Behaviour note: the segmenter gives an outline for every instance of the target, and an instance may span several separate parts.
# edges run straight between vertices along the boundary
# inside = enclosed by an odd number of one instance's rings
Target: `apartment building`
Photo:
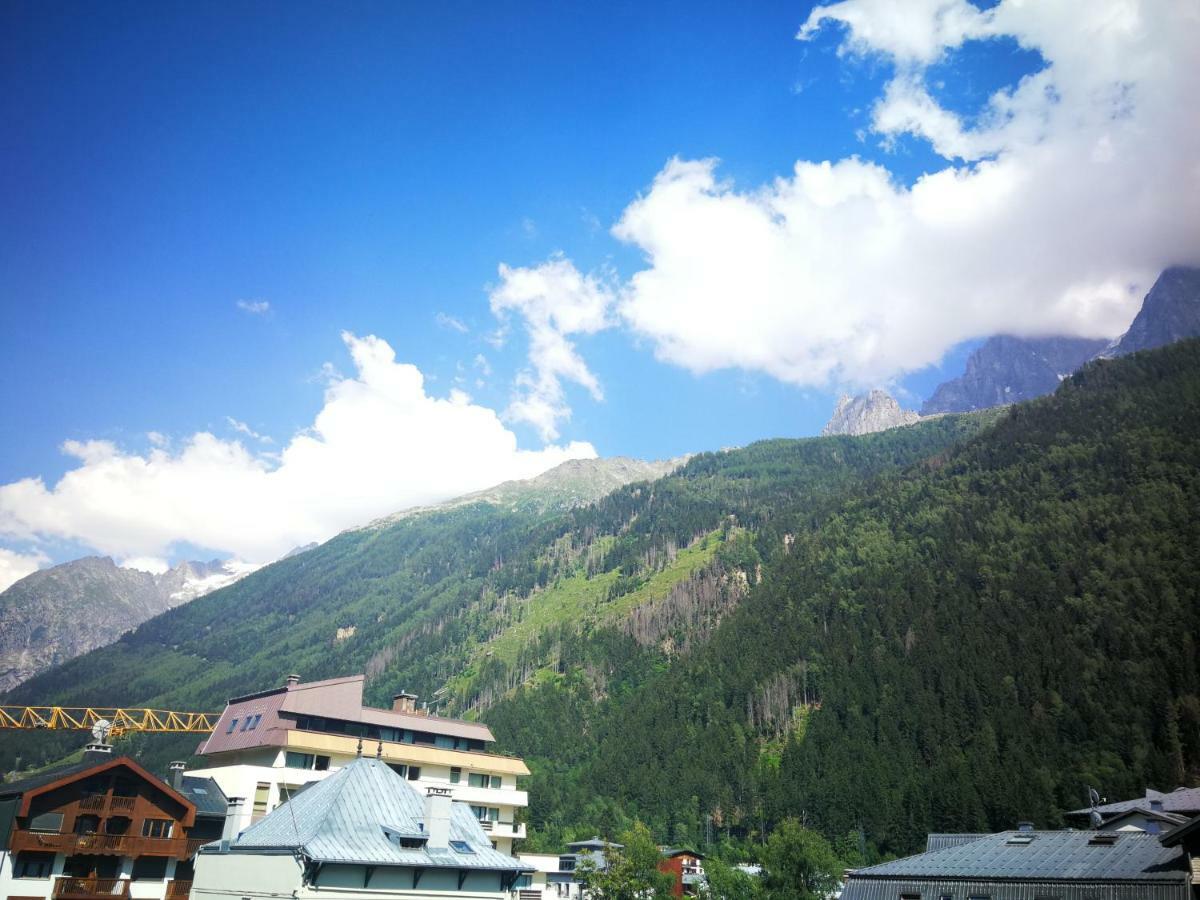
[[[323,779],[360,756],[377,757],[421,792],[431,787],[448,789],[453,800],[468,804],[495,850],[511,855],[513,841],[525,837],[525,825],[515,822],[516,811],[528,805],[528,793],[518,788],[517,778],[530,773],[523,760],[490,752],[495,737],[484,724],[433,716],[418,709],[414,694],[397,694],[390,710],[363,706],[364,675],[357,675],[303,684],[297,676],[290,676],[284,686],[230,700],[211,736],[197,750],[210,765],[189,774],[214,779],[228,797],[244,798],[236,828],[244,830],[311,783]]]
[[[128,757],[113,757],[108,747],[94,744],[81,762],[45,771],[27,779],[0,785],[0,896],[15,900],[134,898],[141,900],[187,900],[192,883],[194,858],[200,846],[220,836],[225,816],[225,799],[216,784],[201,778],[183,776],[181,764],[174,767],[171,783],[157,778]]]

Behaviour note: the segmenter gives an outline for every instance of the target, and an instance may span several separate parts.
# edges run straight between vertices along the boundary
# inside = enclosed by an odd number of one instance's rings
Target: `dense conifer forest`
[[[503,509],[483,503],[428,513],[349,533],[151,621],[115,643],[22,684],[4,702],[121,704],[216,710],[227,696],[276,684],[291,670],[311,679],[366,670],[369,699],[382,704],[397,689],[416,690],[442,713],[483,718],[506,749],[531,762],[530,848],[557,848],[561,839],[596,833],[615,835],[641,818],[664,843],[755,843],[790,817],[826,834],[845,861],[918,849],[927,831],[1005,829],[1021,818],[1056,827],[1093,785],[1112,798],[1193,781],[1200,775],[1200,689],[1195,642],[1200,630],[1200,341],[1156,351],[1088,365],[1048,398],[989,413],[944,417],[874,436],[764,441],[741,450],[702,454],[664,480],[627,486],[589,507]],[[5,740],[0,765],[35,764],[58,757],[79,741],[64,734]],[[194,748],[194,740],[141,739],[128,746],[155,767]]]

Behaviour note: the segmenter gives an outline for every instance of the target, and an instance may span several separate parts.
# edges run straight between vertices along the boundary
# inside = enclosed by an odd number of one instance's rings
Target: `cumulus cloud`
[[[267,315],[271,310],[270,303],[265,300],[238,300],[236,304],[237,308],[249,314],[263,316]]]
[[[40,552],[24,554],[8,549],[0,548],[0,591],[5,590],[17,581],[38,570],[50,561],[46,555]]]
[[[517,376],[515,395],[505,413],[509,420],[531,424],[545,441],[558,438],[558,423],[570,418],[570,408],[566,400],[564,382],[580,384],[597,400],[604,399],[601,385],[569,339],[570,335],[595,333],[609,326],[613,293],[605,278],[596,274],[584,275],[568,260],[557,256],[538,266],[527,268],[499,267],[500,283],[490,293],[491,310],[500,317],[516,312],[523,321],[529,340],[529,368]]]
[[[255,562],[271,561],[296,546],[326,539],[341,530],[410,506],[432,503],[508,480],[531,477],[570,458],[595,457],[595,450],[586,442],[524,451],[493,410],[474,404],[459,390],[442,399],[427,393],[423,375],[415,366],[397,362],[392,348],[379,337],[343,335],[356,370],[354,377],[329,377],[322,408],[310,428],[294,436],[275,458],[251,452],[243,443],[200,432],[181,442],[177,451],[155,446],[146,453],[131,452],[104,440],[66,442],[62,449],[77,462],[54,486],[33,477],[0,486],[0,536],[28,541],[51,538],[71,539],[122,559],[170,556],[171,546],[181,541]]]
[[[934,363],[958,342],[991,334],[1115,336],[1126,328],[1154,277],[1167,263],[1200,262],[1200,117],[1193,112],[1200,75],[1200,11],[1187,0],[1043,0],[1037,4],[1005,0],[985,11],[964,0],[849,0],[815,9],[797,35],[803,41],[839,28],[840,54],[884,60],[893,73],[872,106],[869,138],[887,146],[905,137],[925,140],[944,161],[941,168],[906,185],[885,166],[857,158],[796,162],[791,172],[765,185],[738,186],[721,178],[717,160],[673,158],[617,221],[612,234],[643,252],[646,266],[616,288],[616,314],[628,329],[649,340],[659,358],[699,373],[725,368],[764,372],[787,383],[818,387],[877,384]],[[995,93],[982,109],[963,114],[941,104],[927,74],[933,63],[955,65],[955,53],[967,43],[1003,38],[1041,55],[1042,69]],[[564,417],[563,405],[550,403],[545,418]]]

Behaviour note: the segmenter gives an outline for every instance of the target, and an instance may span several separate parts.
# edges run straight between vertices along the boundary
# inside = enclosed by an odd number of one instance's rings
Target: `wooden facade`
[[[7,848],[12,881],[9,890],[40,884],[45,893],[22,895],[50,900],[57,898],[129,897],[133,881],[159,882],[164,900],[181,900],[190,894],[192,859],[201,845],[219,837],[219,823],[202,817],[198,825],[196,807],[188,798],[126,756],[98,761],[90,767],[69,766],[62,774],[11,785],[8,798]]]

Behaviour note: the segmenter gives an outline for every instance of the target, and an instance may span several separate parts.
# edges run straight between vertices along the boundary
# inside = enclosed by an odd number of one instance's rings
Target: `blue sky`
[[[648,232],[620,240],[610,231],[639,197],[656,199],[655,180],[672,160],[719,159],[719,182],[744,198],[792,176],[795,162],[858,159],[882,167],[902,195],[924,175],[951,168],[968,174],[1016,150],[1013,137],[960,157],[950,144],[1000,126],[985,121],[990,96],[1048,68],[1039,30],[1021,23],[950,39],[931,56],[881,41],[853,46],[855,23],[818,20],[806,40],[796,40],[811,4],[587,3],[126,4],[92,8],[73,4],[7,3],[0,13],[0,197],[0,374],[9,439],[0,444],[0,485],[38,478],[49,489],[81,461],[60,451],[63,441],[108,441],[128,455],[149,453],[152,432],[173,453],[198,431],[269,454],[287,445],[327,404],[328,364],[352,379],[356,368],[341,333],[376,336],[424,375],[427,394],[444,398],[456,387],[499,416],[527,450],[585,441],[601,455],[665,456],[819,431],[840,389],[884,382],[915,406],[946,373],[958,374],[968,349],[1006,320],[999,313],[964,325],[905,355],[848,363],[842,350],[832,374],[814,375],[821,364],[773,350],[751,357],[651,325],[654,297],[620,305],[655,250]],[[603,283],[611,310],[601,326],[557,332],[602,388],[603,400],[564,369],[549,371],[563,402],[552,431],[506,413],[533,362],[523,307],[507,317],[494,315],[488,300],[502,286],[499,265],[532,270],[556,258]],[[1138,290],[1158,259],[1144,253],[1105,272],[1085,264],[1045,273],[1048,315],[1030,330],[1109,331],[1132,307],[1095,286],[1115,280]],[[171,558],[190,543],[222,553],[246,553],[180,532],[106,548],[86,527],[39,525],[11,507],[0,538],[13,551],[55,560],[83,549]],[[925,95],[958,121],[961,133],[941,137],[933,116],[898,126],[880,125],[875,108],[892,83],[912,86],[914,71]],[[1087,323],[1054,303],[1083,283],[1113,308]],[[236,430],[232,418],[272,443]]]

